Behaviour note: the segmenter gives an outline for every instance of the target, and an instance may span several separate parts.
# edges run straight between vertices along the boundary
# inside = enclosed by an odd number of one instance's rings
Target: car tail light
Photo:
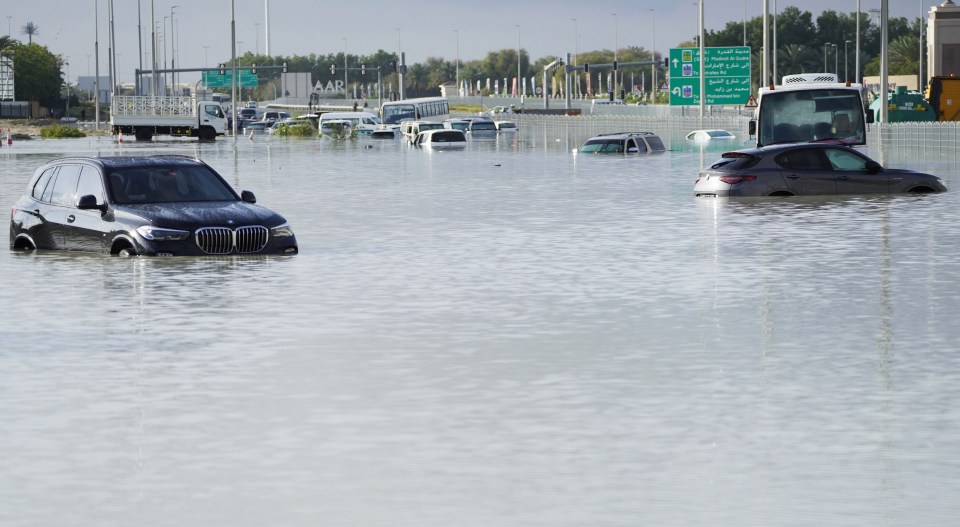
[[[724,183],[732,185],[742,183],[746,181],[753,181],[757,179],[757,176],[747,175],[724,175],[718,178]]]

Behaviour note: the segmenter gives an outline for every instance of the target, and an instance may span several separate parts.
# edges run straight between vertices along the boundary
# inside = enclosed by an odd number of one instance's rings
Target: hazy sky
[[[698,10],[695,0],[675,2],[659,0],[539,0],[432,1],[414,0],[370,1],[279,0],[234,0],[238,52],[266,52],[265,5],[270,4],[269,53],[283,56],[336,53],[367,55],[382,49],[389,52],[405,51],[408,63],[422,62],[431,56],[467,61],[482,58],[490,51],[521,46],[534,60],[547,56],[562,56],[569,52],[637,46],[663,53],[696,35]],[[20,29],[30,21],[40,28],[33,39],[66,59],[71,79],[95,72],[94,43],[98,39],[101,74],[105,74],[108,46],[108,0],[3,0],[7,26],[0,30],[19,40],[28,41]],[[230,58],[231,0],[140,0],[139,23],[144,34],[143,65],[149,69],[150,10],[153,5],[158,34],[165,36],[166,61],[173,59],[170,43],[175,44],[178,67],[193,68],[212,66]],[[119,80],[130,83],[139,64],[137,0],[114,0],[114,22]],[[764,0],[704,0],[705,25],[708,30],[721,29],[728,22],[761,16]],[[825,9],[854,13],[858,0],[768,0],[771,11],[794,5],[817,16]],[[930,6],[942,3],[934,0],[889,0],[890,15],[915,19]],[[880,9],[880,0],[860,0],[861,10]],[[157,48],[158,60],[164,60],[164,52]],[[171,6],[174,24],[170,25]]]

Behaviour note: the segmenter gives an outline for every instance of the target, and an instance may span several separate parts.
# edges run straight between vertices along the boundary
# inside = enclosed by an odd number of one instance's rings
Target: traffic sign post
[[[706,94],[704,102],[707,105],[744,105],[751,95],[750,71],[751,67],[750,48],[745,46],[704,48],[705,60],[701,62],[699,48],[670,48],[669,70],[670,74],[670,105],[692,106],[700,104],[700,79],[701,71],[705,71],[704,82]]]

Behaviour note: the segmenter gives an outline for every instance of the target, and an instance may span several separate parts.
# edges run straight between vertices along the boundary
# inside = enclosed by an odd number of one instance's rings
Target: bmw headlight
[[[186,239],[190,235],[189,231],[162,228],[146,225],[136,228],[137,232],[147,240],[156,241],[177,241]]]
[[[275,227],[271,228],[270,232],[272,237],[289,237],[294,236],[292,229],[288,223],[284,223]]]

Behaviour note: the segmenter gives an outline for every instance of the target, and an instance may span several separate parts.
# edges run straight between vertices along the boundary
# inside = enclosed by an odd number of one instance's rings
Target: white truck
[[[224,135],[226,127],[226,117],[219,102],[208,100],[198,100],[194,97],[170,96],[116,96],[112,98],[111,111],[111,125],[114,134],[132,135],[139,141],[150,141],[154,135],[162,135],[196,137],[203,142],[214,141],[218,135]]]
[[[838,81],[837,75],[828,73],[811,73],[783,76],[782,84],[760,88],[758,104],[754,117],[749,124],[750,137],[757,135],[757,146],[786,142],[811,141],[836,141],[852,145],[864,145],[866,141],[865,125],[873,122],[873,111],[865,109],[861,84]]]

